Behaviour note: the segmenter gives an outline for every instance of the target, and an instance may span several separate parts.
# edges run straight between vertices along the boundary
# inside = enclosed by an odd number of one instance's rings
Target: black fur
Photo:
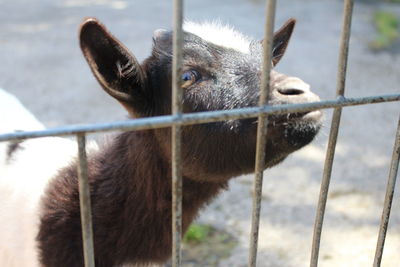
[[[92,201],[94,240],[96,266],[104,267],[117,266],[128,263],[133,264],[160,263],[166,261],[171,253],[171,130],[167,128],[123,133],[117,136],[110,145],[98,153],[88,155],[88,172]],[[152,55],[140,65],[134,56],[95,19],[87,19],[82,26],[80,34],[81,48],[93,73],[105,91],[120,102],[134,118],[171,114],[171,91],[172,33],[166,31],[156,34]],[[185,231],[200,209],[226,187],[231,177],[253,172],[255,155],[257,119],[247,119],[210,123],[183,127],[182,134],[183,184],[183,230]],[[183,100],[184,112],[219,110],[254,106],[258,104],[261,69],[261,43],[253,43],[249,54],[245,54],[207,42],[192,33],[185,33],[183,53],[183,72],[192,71],[196,73],[196,79],[184,87]],[[50,184],[44,196],[38,240],[42,265],[46,267],[83,267],[78,187],[75,163],[70,166],[66,166]],[[286,114],[271,117],[267,135],[265,168],[275,166],[291,153],[309,143],[317,133],[321,124],[319,116],[306,117],[302,114]],[[319,100],[312,92],[292,91],[286,95],[278,90],[277,85],[289,77],[272,71],[270,104],[299,103]],[[294,24],[293,19],[276,34],[275,64],[279,61],[288,43]]]

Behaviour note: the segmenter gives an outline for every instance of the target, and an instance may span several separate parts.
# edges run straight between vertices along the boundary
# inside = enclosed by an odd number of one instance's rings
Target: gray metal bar
[[[261,114],[258,118],[256,155],[255,164],[255,178],[253,188],[254,195],[253,196],[252,222],[251,226],[250,241],[249,259],[248,263],[249,267],[256,267],[258,242],[261,205],[263,174],[265,163],[265,150],[268,119],[266,114]],[[273,31],[275,18],[276,2],[275,0],[268,0],[266,3],[266,16],[264,32],[263,51],[262,76],[261,78],[260,93],[259,106],[262,107],[267,105],[270,88],[270,76],[272,57]]]
[[[339,107],[334,110],[326,155],[323,175],[322,179],[320,192],[314,229],[312,248],[310,266],[313,267],[317,267],[322,229],[329,187],[336,145],[340,122],[342,108]],[[347,66],[349,45],[351,29],[351,23],[353,7],[353,0],[345,0],[344,6],[343,25],[340,46],[339,62],[338,66],[336,95],[340,98],[344,96]]]
[[[181,143],[181,125],[172,125],[172,171],[172,233],[173,237],[172,252],[172,266],[175,267],[181,266],[181,248],[182,226],[182,178]],[[183,0],[174,0],[173,5],[174,10],[173,21],[173,58],[172,81],[172,114],[180,118],[182,114],[182,92],[181,85],[182,63],[183,33],[182,29],[183,17]]]
[[[270,115],[275,115],[289,113],[304,112],[313,110],[362,105],[389,102],[400,101],[400,94],[394,94],[390,95],[386,95],[356,98],[347,98],[341,97],[335,100],[331,100],[300,104],[293,104],[270,106],[226,110],[191,113],[183,114],[178,116],[174,115],[152,117],[115,122],[79,125],[73,125],[37,131],[33,131],[19,132],[0,134],[0,141],[15,140],[44,137],[49,136],[57,136],[74,135],[80,133],[88,133],[112,131],[121,130],[125,131],[132,130],[139,130],[161,128],[169,127],[172,125],[189,125],[213,122],[236,119],[244,119],[257,117],[261,114]]]
[[[395,187],[397,174],[398,172],[400,156],[400,117],[399,119],[397,130],[391,163],[388,180],[382,215],[379,233],[374,260],[373,266],[378,267],[381,265],[381,261],[384,247],[385,239],[387,231],[392,203]]]
[[[82,230],[83,250],[84,254],[84,261],[85,267],[95,267],[94,254],[93,238],[92,221],[91,210],[90,195],[90,191],[87,173],[86,141],[85,134],[77,134],[78,150],[78,157],[79,161],[78,168],[79,193],[80,203],[81,220]]]

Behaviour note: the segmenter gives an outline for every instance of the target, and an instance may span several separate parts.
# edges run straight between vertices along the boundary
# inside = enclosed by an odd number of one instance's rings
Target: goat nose
[[[304,93],[304,91],[300,89],[294,88],[278,88],[278,92],[283,95],[300,95]]]
[[[282,81],[278,84],[276,86],[276,90],[277,90],[279,94],[287,96],[296,96],[304,94],[310,92],[310,87],[309,85],[298,78],[294,77],[290,77]]]
[[[319,97],[311,92],[309,85],[298,78],[294,77],[290,77],[275,85],[277,97],[293,103],[310,102],[319,101]]]

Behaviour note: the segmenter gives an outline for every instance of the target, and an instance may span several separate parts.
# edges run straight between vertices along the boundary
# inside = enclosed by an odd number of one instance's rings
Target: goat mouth
[[[310,120],[321,121],[323,116],[323,113],[319,110],[313,110],[315,111],[311,111],[306,113],[302,116],[302,119],[306,120]]]
[[[287,144],[291,151],[298,149],[306,145],[312,141],[319,131],[321,127],[322,123],[322,119],[323,115],[321,111],[317,110],[315,111],[306,112],[300,113],[295,113],[285,114],[277,116],[272,116],[269,120],[268,126],[270,133],[277,136],[281,136]]]
[[[322,120],[323,114],[320,110],[316,110],[312,111],[299,113],[291,113],[275,116],[271,116],[271,120],[270,118],[269,123],[270,126],[274,126],[283,124],[284,125],[293,122],[304,122],[314,124],[312,123],[320,124]]]
[[[296,115],[294,118],[290,119],[285,123],[283,123],[284,129],[284,136],[286,140],[290,146],[297,149],[302,147],[306,145],[312,141],[319,131],[321,127],[323,114],[321,111],[317,110],[316,111],[312,111]]]

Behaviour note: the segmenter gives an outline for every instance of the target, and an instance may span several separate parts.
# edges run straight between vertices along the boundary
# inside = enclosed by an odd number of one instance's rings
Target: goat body
[[[164,263],[170,256],[172,240],[171,227],[171,133],[169,128],[121,133],[101,149],[92,146],[88,155],[88,173],[91,197],[96,266],[120,266],[128,264]],[[18,142],[0,143],[0,163],[4,165],[0,173],[0,224],[7,228],[0,238],[0,266],[18,266],[73,267],[83,266],[83,258],[77,173],[76,146],[74,142],[61,138],[45,138]],[[185,26],[182,86],[184,91],[183,104],[185,112],[194,112],[255,106],[258,102],[262,52],[262,42],[256,42],[225,26],[209,24],[201,25],[190,23]],[[134,118],[170,114],[171,87],[172,32],[158,29],[154,34],[153,54],[140,65],[133,55],[95,19],[86,20],[81,26],[80,37],[82,51],[93,73],[105,91],[120,102]],[[257,119],[246,119],[211,123],[182,127],[183,186],[183,210],[182,221],[184,232],[200,210],[222,190],[226,188],[230,177],[252,172],[255,156]],[[320,126],[321,112],[316,111],[271,117],[268,127],[265,168],[274,166],[291,153],[312,141]],[[270,105],[318,101],[318,97],[311,92],[308,85],[299,79],[271,71]],[[285,51],[294,26],[294,20],[290,20],[274,36],[274,52],[273,65],[277,64]],[[4,132],[16,130],[32,130],[44,128],[30,113],[23,111],[26,122],[0,130]],[[14,98],[0,91],[1,101],[14,102],[17,109],[25,110]],[[222,36],[226,40],[237,40],[237,42],[216,40],[214,36]]]

